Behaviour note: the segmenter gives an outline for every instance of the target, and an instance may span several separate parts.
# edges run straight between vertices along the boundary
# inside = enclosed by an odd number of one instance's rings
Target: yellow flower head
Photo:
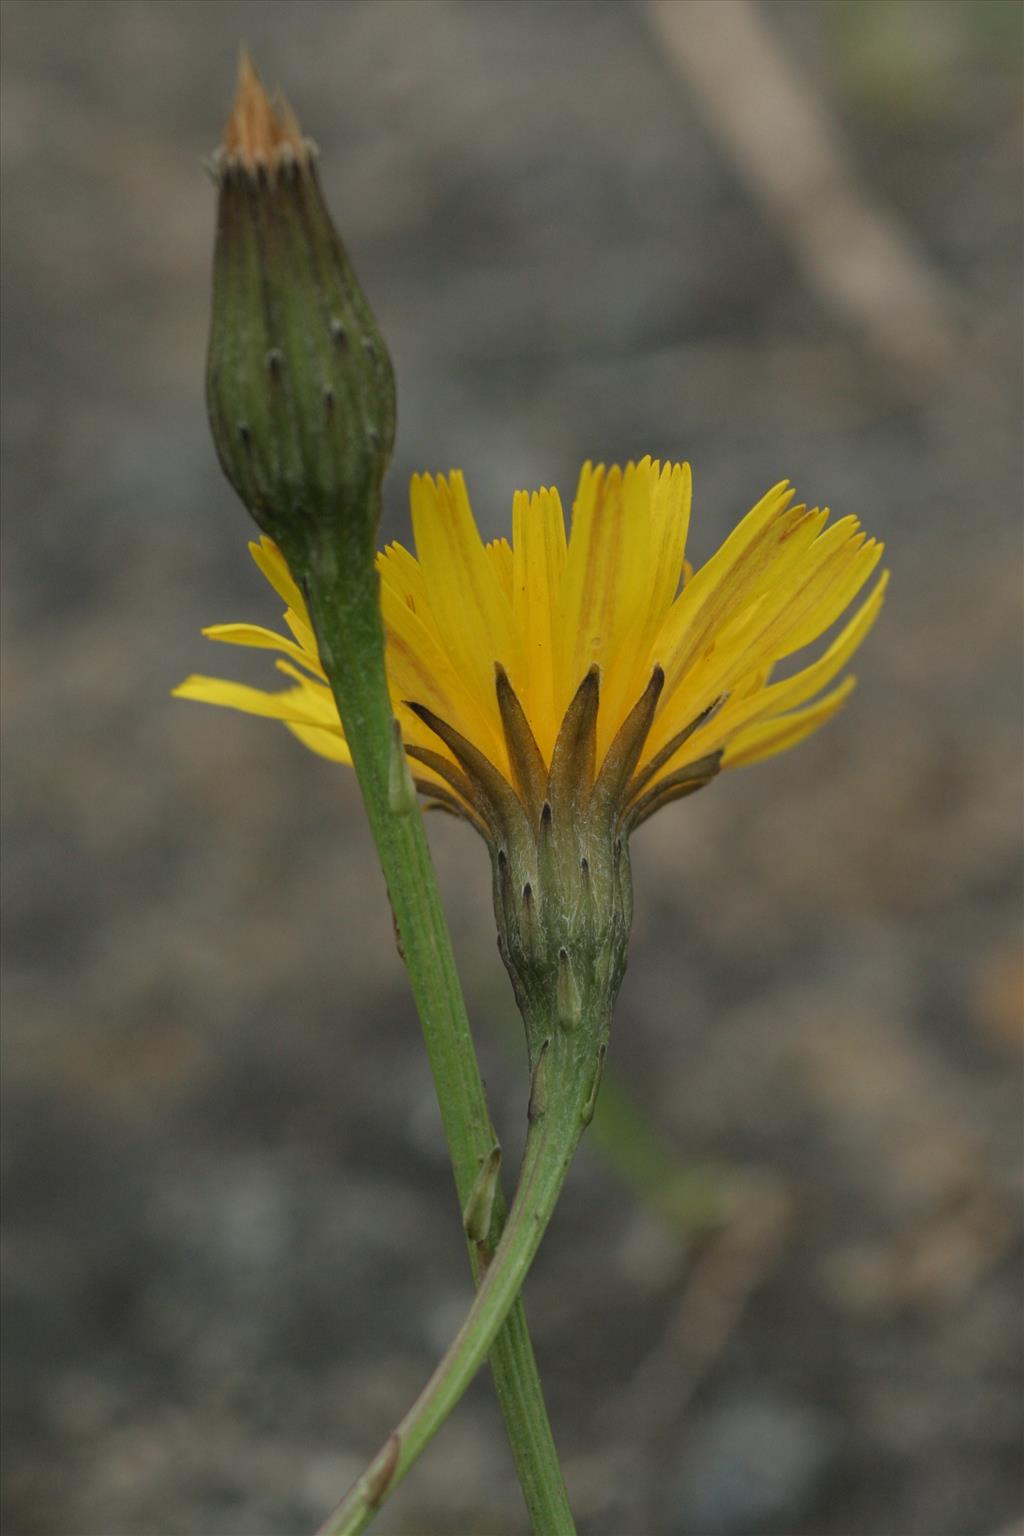
[[[411,496],[416,555],[393,543],[378,556],[390,692],[417,785],[425,795],[471,820],[496,847],[514,799],[534,827],[556,797],[570,796],[578,813],[592,803],[616,835],[627,833],[656,809],[706,783],[719,769],[751,763],[795,745],[836,713],[854,686],[852,676],[830,686],[868,632],[882,604],[886,573],[817,660],[774,682],[775,665],[823,635],[847,609],[878,564],[883,548],[850,515],[828,524],[828,510],[806,509],[784,481],[764,495],[707,563],[693,572],[684,558],[692,492],[688,465],[662,465],[647,458],[623,469],[583,466],[567,536],[559,495],[553,488],[514,496],[512,541],[481,542],[461,474],[413,477]],[[284,601],[289,637],[249,624],[216,625],[203,632],[214,640],[276,650],[290,687],[267,692],[214,678],[191,676],[175,694],[281,720],[306,746],[335,761],[351,761],[304,601],[272,540],[250,544],[254,561]]]

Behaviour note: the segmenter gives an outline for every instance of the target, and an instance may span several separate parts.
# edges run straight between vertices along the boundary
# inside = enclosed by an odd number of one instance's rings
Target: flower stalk
[[[390,897],[399,945],[408,972],[433,1073],[460,1204],[470,1218],[467,1234],[474,1277],[479,1282],[500,1239],[506,1214],[495,1155],[495,1140],[423,825],[389,697],[374,542],[380,515],[380,489],[394,434],[394,389],[390,358],[322,199],[316,176],[315,151],[284,102],[272,106],[245,55],[223,149],[212,166],[219,189],[213,315],[208,359],[207,394],[211,426],[223,469],[254,519],[284,552],[298,601],[312,630],[350,750]],[[531,1521],[542,1536],[573,1536],[574,1528],[518,1292],[526,1265],[486,1313],[496,1387]]]

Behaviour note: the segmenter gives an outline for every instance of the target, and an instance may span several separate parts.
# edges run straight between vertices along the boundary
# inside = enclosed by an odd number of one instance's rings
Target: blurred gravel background
[[[266,678],[270,663],[206,646],[203,622],[278,616],[244,550],[250,528],[215,466],[201,398],[214,196],[199,161],[218,141],[241,37],[320,143],[329,197],[396,357],[402,419],[383,532],[406,538],[409,471],[463,465],[486,532],[505,531],[514,486],[573,482],[583,457],[688,456],[695,470],[694,552],[703,559],[764,488],[782,476],[889,540],[893,596],[857,667],[862,686],[842,717],[800,751],[672,808],[635,840],[636,931],[612,1046],[616,1065],[682,1158],[733,1166],[756,1187],[721,1240],[698,1248],[640,1206],[591,1151],[583,1154],[528,1288],[528,1307],[579,1521],[591,1536],[996,1536],[1021,1515],[1020,1116],[1021,1059],[1020,7],[1001,3],[771,3],[753,16],[837,138],[850,198],[868,203],[907,256],[923,302],[888,304],[894,261],[856,266],[853,308],[829,289],[851,251],[846,221],[821,217],[779,206],[772,180],[744,161],[729,123],[753,120],[761,147],[785,141],[756,53],[727,47],[725,82],[685,52],[715,36],[706,5],[379,3],[6,3],[2,6],[5,830],[4,1536],[285,1536],[310,1530],[413,1396],[468,1302],[466,1266],[430,1082],[353,782],[267,724],[170,701],[168,690],[192,669]],[[392,1536],[515,1536],[525,1525],[489,1384],[482,1378],[379,1522]],[[431,830],[508,1164],[521,1138],[525,1084],[507,983],[494,949],[485,856],[469,831],[440,817]]]

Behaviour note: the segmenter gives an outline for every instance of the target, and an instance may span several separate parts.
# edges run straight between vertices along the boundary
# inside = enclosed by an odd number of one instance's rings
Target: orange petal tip
[[[270,167],[290,158],[302,162],[310,158],[310,144],[304,137],[292,108],[279,92],[271,101],[247,50],[244,46],[240,55],[236,94],[224,132],[223,157],[253,172],[261,165]]]

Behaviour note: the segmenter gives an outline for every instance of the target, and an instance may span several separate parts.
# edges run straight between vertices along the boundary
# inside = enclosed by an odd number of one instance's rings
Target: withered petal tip
[[[221,167],[240,166],[252,175],[263,168],[272,170],[292,164],[307,165],[314,154],[313,144],[303,134],[294,111],[280,90],[270,99],[244,43],[240,52],[236,92],[226,125],[219,160]]]

